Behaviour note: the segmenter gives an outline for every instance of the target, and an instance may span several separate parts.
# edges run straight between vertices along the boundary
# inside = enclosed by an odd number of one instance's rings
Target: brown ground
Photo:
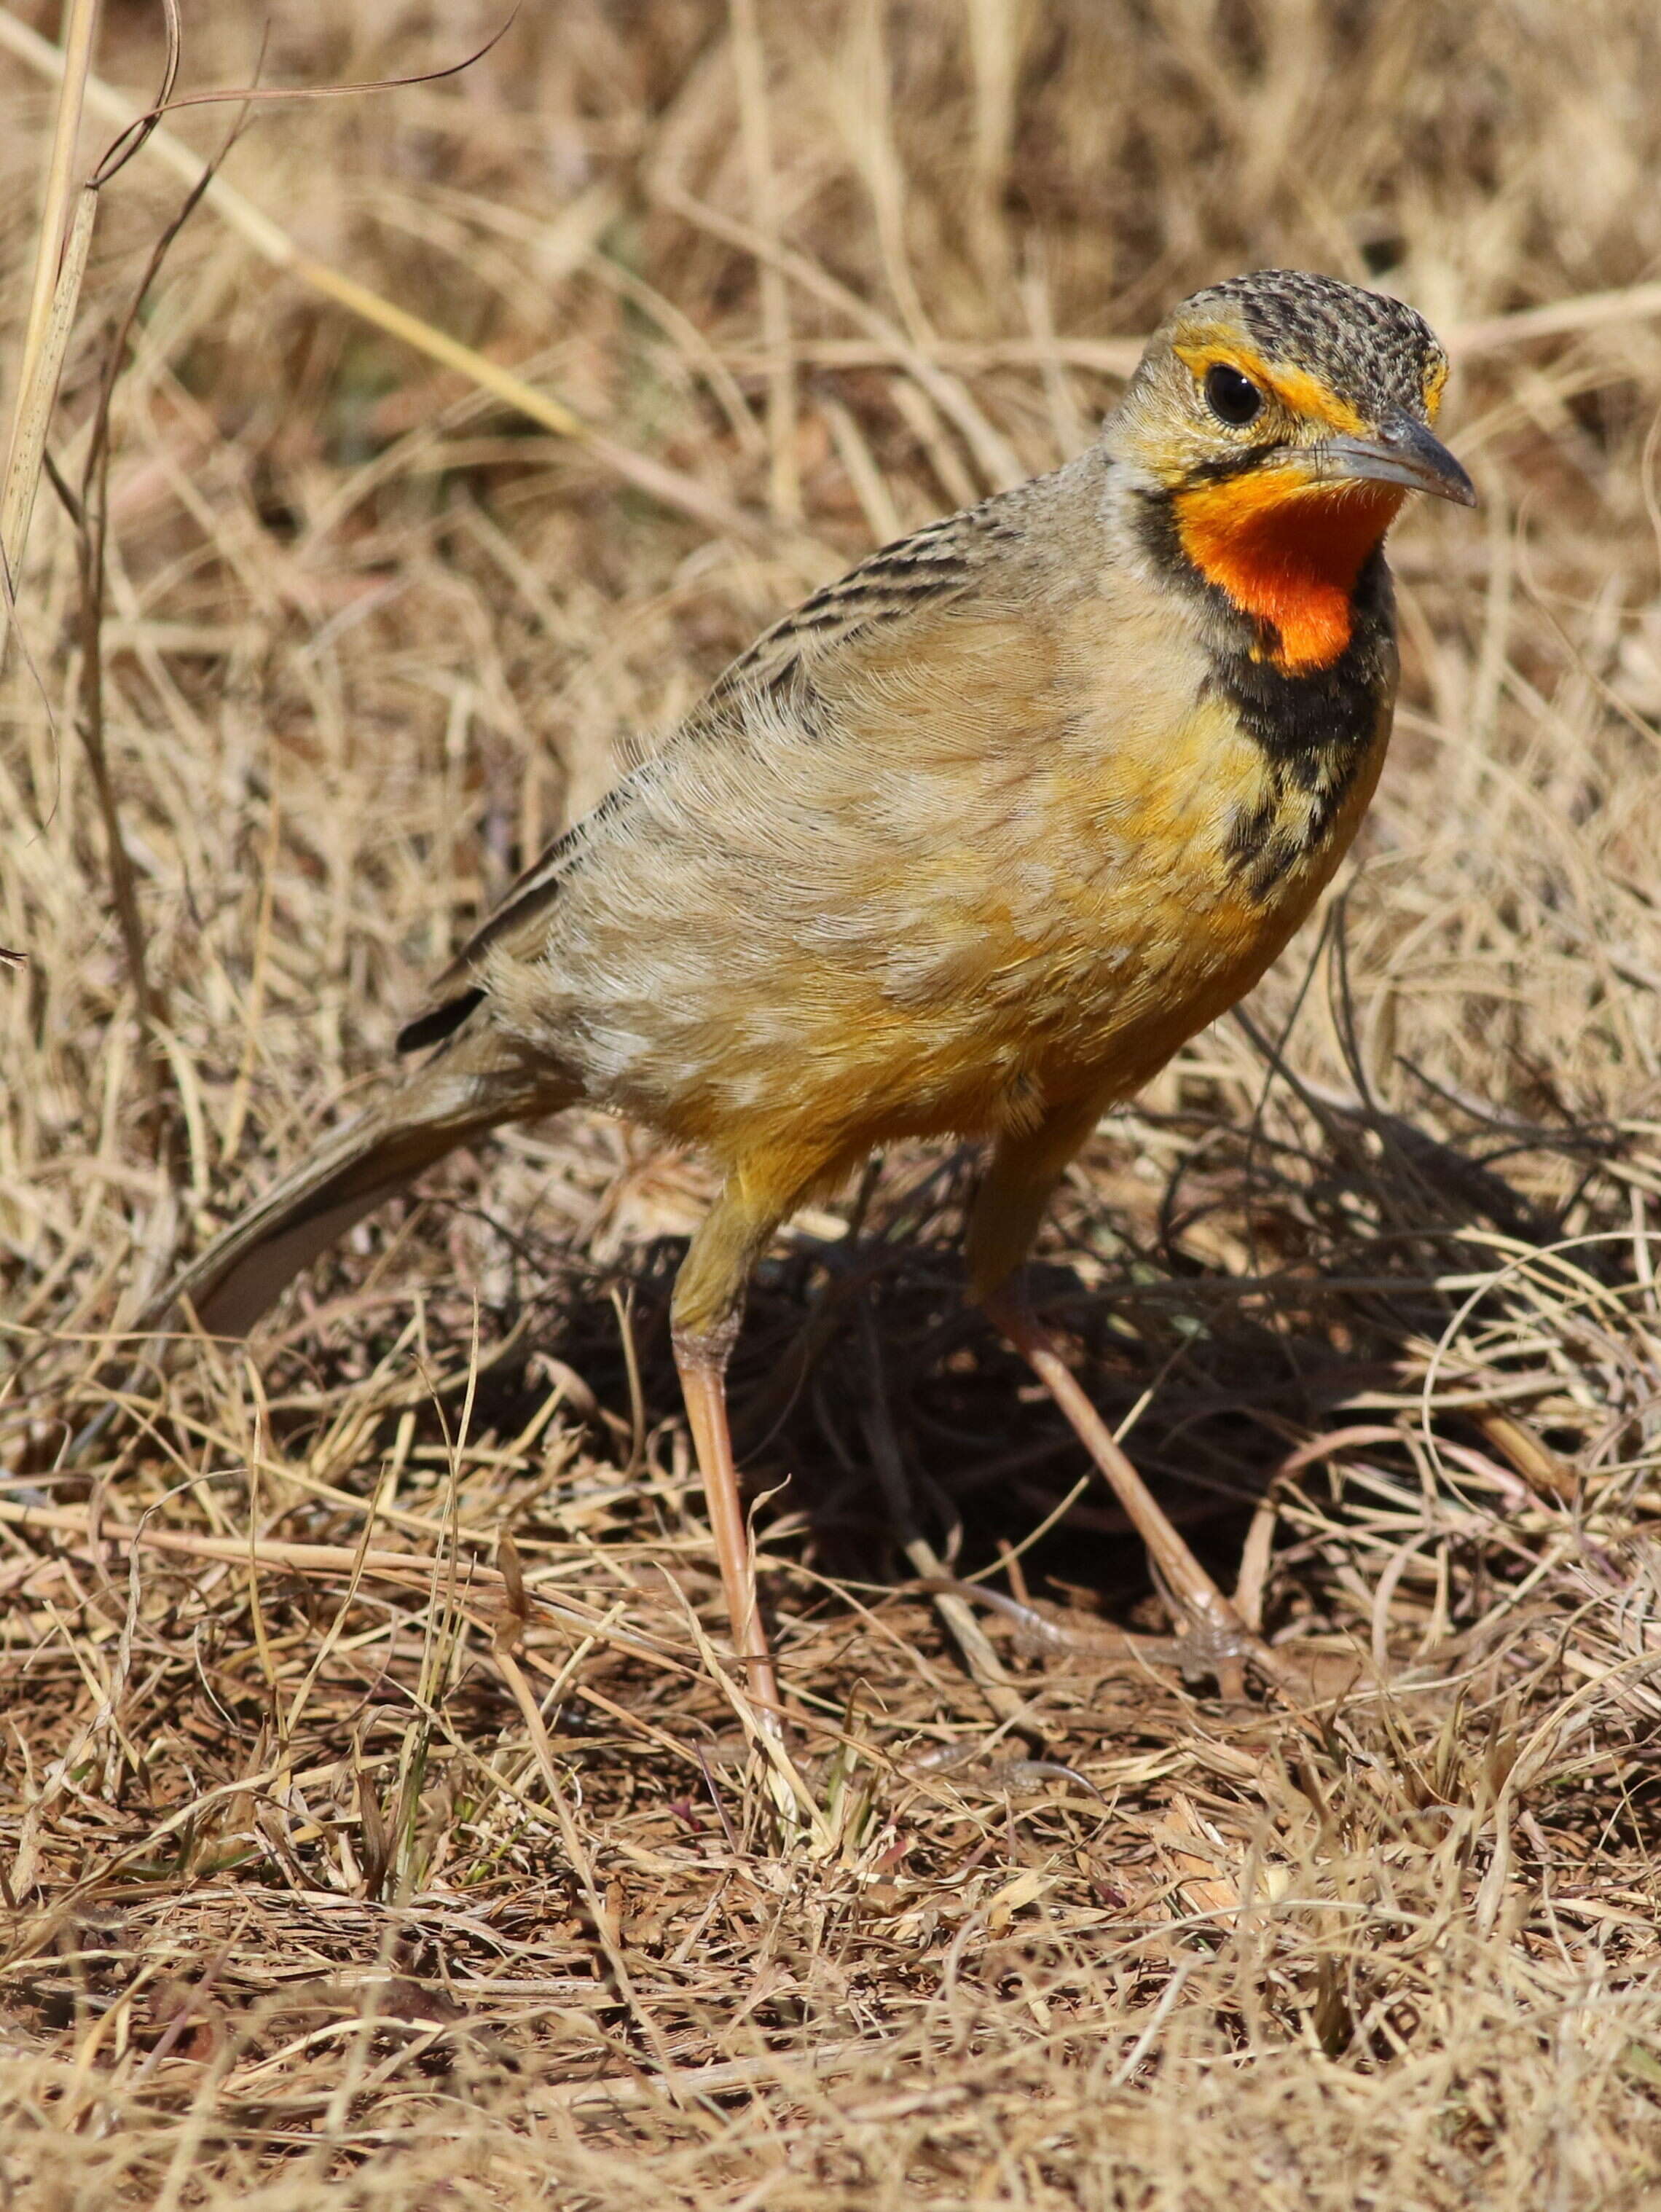
[[[1563,6],[1105,0],[560,0],[458,78],[259,114],[223,173],[316,267],[276,272],[218,203],[200,208],[164,264],[115,399],[101,712],[145,952],[143,1028],[87,748],[76,531],[42,490],[0,714],[0,1866],[14,1909],[0,1985],[0,2202],[16,2206],[732,2208],[1634,2207],[1661,2202],[1661,1950],[1656,1937],[1661,1110],[1659,293],[1640,286],[1661,263],[1661,28],[1650,0]],[[764,1270],[735,1382],[765,1516],[766,1584],[803,1717],[793,1777],[756,1765],[709,1662],[719,1603],[665,1350],[664,1288],[707,1179],[636,1132],[574,1117],[460,1161],[306,1280],[247,1362],[186,1349],[73,1468],[65,1443],[121,1372],[109,1342],[173,1261],[373,1081],[398,1018],[482,902],[767,619],[876,541],[1076,447],[1166,303],[1233,268],[1283,260],[1379,278],[1421,304],[1456,345],[1448,434],[1486,495],[1482,515],[1414,514],[1398,534],[1408,672],[1398,744],[1355,867],[1251,1013],[1200,1039],[1070,1180],[1041,1285],[1136,1453],[1309,1680],[1306,1698],[1237,1705],[1087,1642],[1092,1619],[1158,1626],[1142,1563],[1055,1418],[957,1302],[964,1158],[891,1157],[855,1199],[798,1222]],[[112,331],[183,186],[151,150],[106,193],[51,441],[76,488]],[[359,5],[277,13],[263,81],[312,86],[423,70],[483,40],[497,10]],[[1021,1704],[1003,1730],[895,1539],[901,1522],[940,1555],[1085,1627],[1085,1644],[1044,1654],[985,1616]],[[5,392],[14,389],[52,94],[0,58]],[[560,398],[602,437],[560,437],[328,296],[344,275]],[[246,82],[259,22],[201,9],[185,21],[185,88]],[[116,85],[155,81],[160,19],[111,0],[96,65]],[[215,107],[173,118],[204,150],[229,125]]]

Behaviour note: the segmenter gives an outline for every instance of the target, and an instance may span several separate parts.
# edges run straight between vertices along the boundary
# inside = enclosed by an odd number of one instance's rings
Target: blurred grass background
[[[17,1906],[0,2019],[14,2060],[1,2170],[17,2203],[1501,2206],[1654,2202],[1661,1989],[1653,1930],[1657,1407],[1661,1358],[1651,1237],[1661,1183],[1661,17],[1640,0],[562,0],[529,6],[460,74],[403,88],[258,108],[221,179],[264,218],[201,206],[171,250],[136,330],[112,410],[104,741],[146,945],[147,1040],[77,714],[84,646],[76,531],[47,488],[16,580],[16,625],[0,698],[0,1860]],[[987,1721],[924,1601],[827,1595],[825,1572],[881,1581],[885,1509],[872,1459],[900,1451],[943,1547],[990,1564],[1065,1501],[1077,1471],[1040,1410],[955,1310],[955,1231],[968,1164],[918,1154],[781,1246],[755,1316],[751,1393],[825,1353],[751,1463],[761,1487],[790,1474],[771,1546],[791,1679],[859,1745],[850,1780],[809,1768],[821,1818],[791,1846],[769,1842],[765,1784],[723,1760],[732,1717],[706,1684],[536,1629],[554,1779],[492,1668],[488,1610],[469,1620],[435,1571],[421,1604],[297,1561],[282,1546],[373,1537],[489,1558],[504,1528],[533,1582],[616,1607],[697,1667],[685,1606],[713,1594],[662,1345],[664,1258],[698,1214],[698,1164],[597,1118],[517,1134],[434,1188],[449,1201],[392,1214],[298,1291],[262,1375],[203,1355],[156,1381],[143,1417],[92,1471],[54,1472],[125,1324],[186,1243],[345,1109],[383,1064],[391,1032],[475,915],[756,630],[887,537],[1053,465],[1090,437],[1152,325],[1197,285],[1287,263],[1379,283],[1420,307],[1455,359],[1445,428],[1484,506],[1476,519],[1410,511],[1391,544],[1402,589],[1405,683],[1395,752],[1322,940],[1311,932],[1257,995],[1259,1036],[1287,1036],[1279,1080],[1236,1024],[1197,1039],[1070,1184],[1046,1253],[1125,1414],[1158,1386],[1140,1432],[1155,1469],[1223,1506],[1220,1565],[1254,1531],[1271,1628],[1369,1655],[1402,1683],[1314,1723],[1074,1662],[1034,1707],[1076,1776],[1049,1784],[999,1765],[918,1765],[919,1749],[979,1743]],[[453,64],[501,27],[486,4],[186,10],[181,91],[406,79]],[[80,483],[100,378],[151,246],[184,189],[153,148],[103,194],[50,450]],[[53,12],[0,14],[0,362],[9,404],[56,97],[22,27],[53,37]],[[1136,1618],[1141,1571],[1099,1504],[1027,1561],[1034,1590]],[[343,301],[344,282],[555,401],[559,434]],[[106,0],[93,65],[140,106],[158,79],[161,11]],[[100,1534],[143,1506],[188,1547],[168,1562]],[[233,106],[195,106],[167,129],[208,155]],[[877,1284],[882,1373],[841,1323]],[[1296,1277],[1300,1300],[1251,1305],[1230,1284]]]

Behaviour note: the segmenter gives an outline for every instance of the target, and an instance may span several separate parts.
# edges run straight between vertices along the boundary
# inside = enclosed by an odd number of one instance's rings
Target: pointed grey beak
[[[1325,440],[1309,454],[1324,477],[1366,479],[1401,485],[1469,507],[1476,505],[1477,494],[1465,470],[1426,426],[1400,410],[1382,421],[1373,438],[1339,435]]]

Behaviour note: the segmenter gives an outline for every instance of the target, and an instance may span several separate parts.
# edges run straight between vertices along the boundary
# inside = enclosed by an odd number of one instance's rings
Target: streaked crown
[[[1213,321],[1240,330],[1269,363],[1304,371],[1374,421],[1383,419],[1393,407],[1433,421],[1448,369],[1446,352],[1422,316],[1402,301],[1320,274],[1274,268],[1241,275],[1193,294],[1172,311],[1149,349],[1151,357],[1162,340]]]

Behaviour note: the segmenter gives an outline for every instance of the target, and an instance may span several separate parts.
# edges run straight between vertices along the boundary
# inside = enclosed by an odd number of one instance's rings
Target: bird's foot
[[[1185,1680],[1215,1679],[1226,1698],[1243,1698],[1246,1668],[1277,1685],[1284,1671],[1277,1655],[1246,1626],[1231,1605],[1232,1620],[1184,1614],[1180,1633],[1165,1636],[1133,1632],[1104,1623],[1079,1624],[1061,1620],[1054,1612],[981,1585],[958,1582],[930,1582],[925,1586],[993,1609],[1014,1627],[1016,1656],[1029,1659],[1058,1654],[1123,1663],[1137,1668],[1175,1667]]]
[[[1214,1674],[1225,1697],[1242,1697],[1247,1662],[1272,1681],[1279,1679],[1276,1657],[1205,1570],[1159,1504],[1067,1364],[1055,1340],[1014,1289],[1007,1289],[985,1302],[987,1313],[1029,1364],[1103,1474],[1145,1544],[1155,1578],[1174,1618],[1183,1625],[1175,1643],[1188,1656],[1179,1661],[1185,1672]]]

